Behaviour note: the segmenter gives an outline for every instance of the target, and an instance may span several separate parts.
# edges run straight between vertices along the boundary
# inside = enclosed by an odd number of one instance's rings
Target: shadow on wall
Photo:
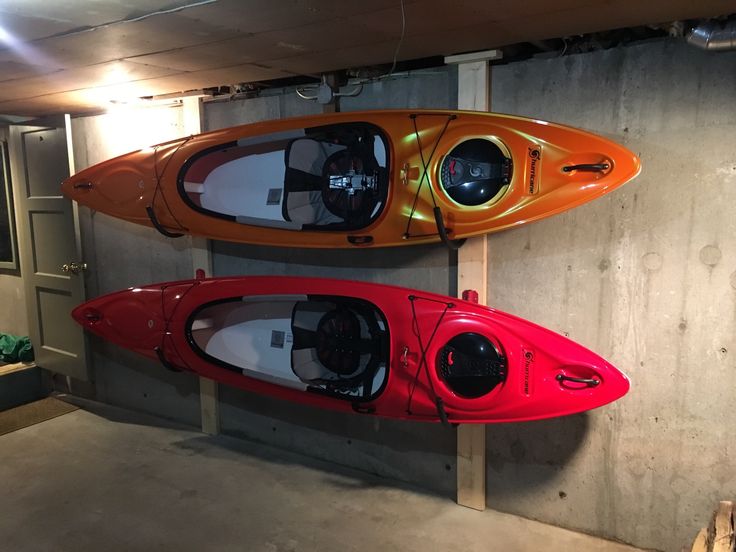
[[[410,485],[400,480],[380,477],[365,471],[301,455],[290,451],[286,451],[270,446],[219,435],[196,437],[179,441],[172,444],[181,454],[191,456],[200,455],[207,458],[230,459],[245,456],[279,466],[300,466],[321,472],[324,476],[322,483],[336,489],[351,492],[358,492],[363,490],[384,488],[409,490],[413,492],[437,496],[429,489]]]
[[[188,372],[171,372],[155,361],[119,347],[96,336],[89,336],[95,371],[95,399],[107,403],[158,416],[198,428],[200,422],[199,401],[199,384],[196,376]]]
[[[287,402],[221,386],[220,393],[222,432],[227,435],[263,443],[366,473],[422,487],[426,493],[452,497],[455,491],[455,431],[436,423],[409,422],[356,414],[330,411]]]
[[[381,248],[354,250],[348,249],[322,250],[312,249],[272,248],[252,245],[212,241],[214,273],[218,276],[255,275],[271,275],[276,274],[300,276],[326,277],[361,280],[404,286],[447,295],[456,295],[457,269],[457,253],[448,251],[442,244],[419,245],[408,247]]]
[[[489,425],[486,432],[487,442],[487,467],[489,481],[507,473],[509,469],[524,472],[524,477],[514,478],[514,489],[502,489],[503,485],[489,485],[494,491],[495,496],[499,490],[504,494],[515,493],[523,494],[527,490],[536,487],[555,477],[556,473],[563,468],[583,445],[590,427],[589,412],[584,412],[579,414],[537,421],[508,424]],[[527,470],[528,466],[542,469]]]
[[[295,433],[302,429],[310,432],[315,431],[340,439],[336,446],[352,445],[354,440],[385,448],[398,453],[442,454],[447,455],[454,453],[455,439],[455,430],[435,423],[396,420],[352,413],[346,413],[317,408],[271,398],[231,388],[221,388],[220,400],[224,408],[243,410],[240,416],[223,419],[223,431],[236,435],[240,434],[249,439],[257,438],[255,424],[262,423],[267,433],[277,432],[280,426],[293,425]],[[250,416],[263,417],[263,420],[249,420]]]

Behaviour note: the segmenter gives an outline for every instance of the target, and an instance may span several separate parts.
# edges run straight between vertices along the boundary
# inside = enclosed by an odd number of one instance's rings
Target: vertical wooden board
[[[735,544],[734,539],[734,503],[730,501],[721,501],[714,515],[712,526],[711,548],[712,552],[733,552]]]
[[[207,378],[199,377],[200,391],[201,426],[204,433],[215,435],[220,433],[219,399],[219,388],[216,382]],[[190,246],[194,276],[196,276],[198,270],[202,270],[205,277],[212,277],[212,260],[209,239],[194,236],[190,238],[191,242]],[[199,134],[202,130],[202,103],[199,97],[186,97],[182,99],[183,119],[183,125],[186,135]]]
[[[486,504],[485,424],[460,424],[457,429],[457,504],[484,511]],[[468,239],[458,252],[458,293],[470,288],[477,291],[479,303],[487,304],[488,272],[488,263],[487,236],[482,236]],[[458,67],[458,109],[488,111],[490,101],[490,69],[487,61],[461,63]]]
[[[216,435],[220,433],[219,400],[219,390],[217,382],[207,378],[199,377],[200,387],[201,422],[202,432],[211,435]]]
[[[707,528],[702,528],[697,535],[689,551],[690,552],[708,552],[708,532]]]
[[[486,234],[482,236],[471,238],[458,250],[458,290],[461,294],[463,290],[472,289],[477,290],[480,304],[487,304],[488,298],[488,240]]]
[[[461,63],[458,67],[458,108],[462,110],[484,111],[488,111],[490,107],[490,69],[487,61],[477,61],[479,62]]]
[[[482,511],[486,506],[486,489],[485,434],[486,428],[484,424],[462,424],[457,427],[457,501],[460,505]]]

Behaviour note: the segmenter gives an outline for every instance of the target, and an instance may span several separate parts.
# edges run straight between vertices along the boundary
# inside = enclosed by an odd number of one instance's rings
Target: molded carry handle
[[[356,413],[367,414],[375,414],[375,407],[370,405],[363,405],[359,403],[352,403],[352,408]]]
[[[591,387],[597,387],[601,382],[601,380],[593,378],[581,378],[568,376],[561,374],[556,375],[556,380],[561,383],[567,381],[585,384]]]
[[[182,370],[172,364],[167,360],[163,351],[162,347],[156,346],[154,350],[161,364],[167,369],[173,372],[181,372]]]
[[[353,235],[347,236],[347,241],[353,245],[361,246],[362,245],[370,245],[373,241],[373,237],[369,235],[358,235],[360,236]]]
[[[562,168],[562,172],[582,171],[580,172],[602,172],[610,168],[610,164],[606,163],[599,163],[597,164],[581,164],[566,166]]]
[[[445,226],[442,214],[440,207],[434,207],[433,211],[439,235],[443,243],[452,250],[457,250],[465,243],[465,239],[457,240],[451,240],[448,236],[447,230]]]
[[[171,232],[167,230],[161,225],[156,216],[152,206],[146,206],[146,212],[151,222],[155,229],[165,236],[171,238],[176,238],[181,237],[185,234],[179,233]]]
[[[447,414],[444,408],[444,404],[441,398],[437,397],[435,402],[437,410],[438,415],[443,426],[447,427],[447,428],[451,427],[448,419]]]

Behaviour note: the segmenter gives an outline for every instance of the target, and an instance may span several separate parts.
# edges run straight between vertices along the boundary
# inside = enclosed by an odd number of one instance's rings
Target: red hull
[[[175,282],[130,289],[98,298],[77,307],[72,314],[75,320],[92,332],[119,345],[178,368],[192,371],[225,384],[322,408],[364,412],[392,418],[438,421],[443,410],[450,422],[492,423],[540,419],[571,414],[602,406],[623,396],[629,390],[629,381],[625,375],[596,354],[560,335],[512,315],[461,300],[392,286],[335,280],[285,277],[239,277]],[[386,324],[384,383],[368,399],[293,388],[240,373],[210,360],[192,341],[192,321],[204,305],[222,304],[236,297],[236,301],[257,300],[262,295],[261,305],[285,294],[314,297],[338,297],[363,299],[381,311]],[[453,365],[453,357],[447,346],[456,336],[470,334],[490,340],[503,359],[503,380],[487,392],[475,397],[457,391],[440,368],[441,358]],[[469,361],[465,381],[480,381],[477,365]],[[425,352],[426,364],[422,364],[422,348]]]

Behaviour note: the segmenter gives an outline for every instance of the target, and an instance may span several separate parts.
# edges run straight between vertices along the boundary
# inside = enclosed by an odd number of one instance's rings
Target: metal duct
[[[702,49],[710,51],[724,51],[736,49],[736,20],[731,20],[722,25],[712,21],[704,22],[694,27],[688,34],[686,39],[688,43]]]

